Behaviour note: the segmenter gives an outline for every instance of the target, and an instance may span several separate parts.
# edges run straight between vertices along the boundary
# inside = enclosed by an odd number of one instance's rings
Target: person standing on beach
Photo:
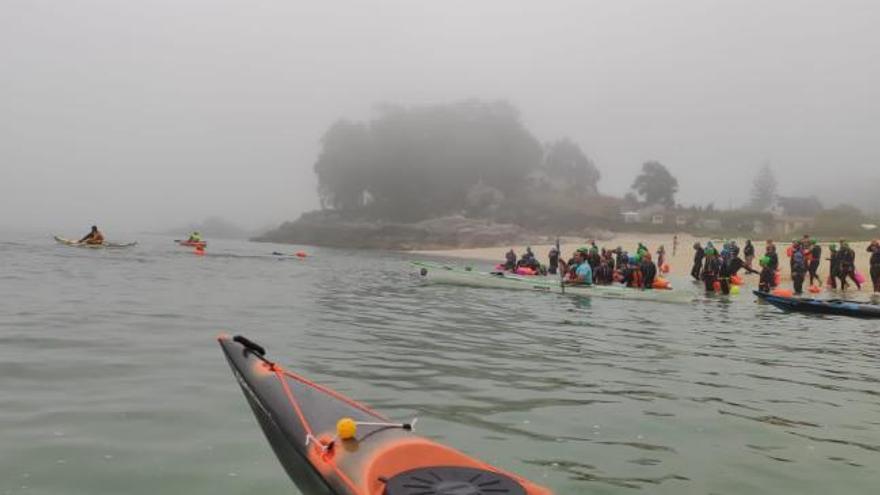
[[[678,239],[677,235],[674,235],[673,239],[672,250],[672,256],[675,257],[677,250],[678,243]]]

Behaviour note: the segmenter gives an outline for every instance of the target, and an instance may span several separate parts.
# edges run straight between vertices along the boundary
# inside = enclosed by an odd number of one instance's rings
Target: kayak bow
[[[858,301],[837,299],[820,299],[780,296],[755,290],[752,294],[763,300],[784,311],[847,316],[863,318],[880,318],[880,305]]]
[[[306,495],[490,495],[551,495],[550,491],[515,475],[505,472],[448,447],[415,435],[410,424],[396,424],[377,412],[340,394],[288,371],[264,357],[265,349],[242,337],[219,336],[219,343],[250,405],[278,458],[293,481]]]

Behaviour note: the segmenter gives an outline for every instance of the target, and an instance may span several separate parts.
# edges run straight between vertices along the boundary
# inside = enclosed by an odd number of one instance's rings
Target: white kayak
[[[112,249],[117,248],[126,248],[135,246],[138,242],[124,243],[104,242],[101,244],[90,244],[69,239],[58,236],[54,236],[55,241],[61,244],[72,247],[86,248],[97,249],[108,248]]]
[[[646,290],[615,286],[596,285],[588,286],[573,286],[567,285],[563,288],[561,282],[558,278],[547,276],[522,276],[499,272],[486,272],[472,271],[444,265],[420,262],[413,262],[419,269],[420,278],[429,283],[456,285],[475,287],[561,293],[589,297],[649,301],[667,303],[687,304],[698,298],[694,292],[671,289],[656,289]]]

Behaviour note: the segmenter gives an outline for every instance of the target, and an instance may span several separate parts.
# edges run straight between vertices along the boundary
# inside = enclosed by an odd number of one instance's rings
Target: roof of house
[[[814,196],[810,197],[780,197],[776,198],[779,205],[787,215],[802,216],[812,216],[822,211],[823,207],[819,199]]]

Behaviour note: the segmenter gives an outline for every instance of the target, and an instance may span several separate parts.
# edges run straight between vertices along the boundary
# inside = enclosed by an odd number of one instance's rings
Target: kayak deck
[[[451,448],[414,434],[410,424],[395,424],[381,414],[330,389],[315,383],[265,359],[263,349],[242,337],[220,336],[218,341],[251,407],[275,452],[291,478],[305,494],[362,495],[410,495],[418,493],[484,493],[476,490],[447,492],[442,487],[456,484],[466,488],[468,483],[500,488],[485,493],[518,495],[550,495],[549,491],[515,475],[505,472]],[[358,427],[349,438],[341,438],[339,425],[343,421],[353,421]]]

